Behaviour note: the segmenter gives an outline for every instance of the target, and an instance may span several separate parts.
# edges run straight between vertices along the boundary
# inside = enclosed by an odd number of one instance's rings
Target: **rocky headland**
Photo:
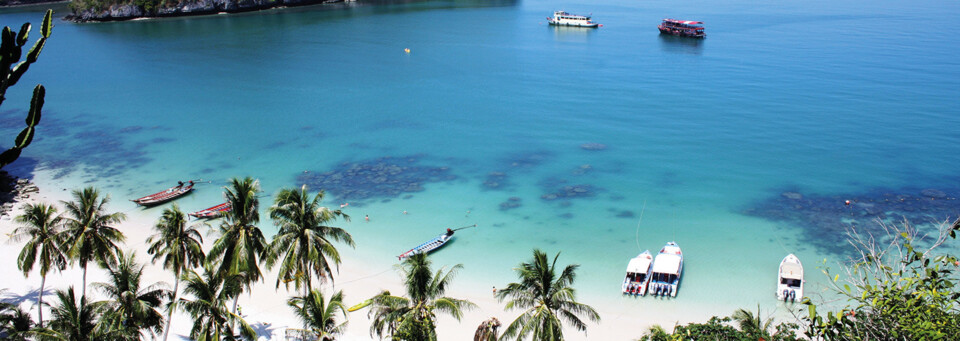
[[[72,13],[64,19],[76,22],[89,22],[120,21],[140,18],[169,17],[203,15],[222,13],[235,13],[262,10],[279,7],[289,7],[343,2],[343,0],[183,0],[179,1],[153,0],[112,1],[106,0],[75,0],[71,5]]]
[[[22,200],[29,199],[31,195],[37,193],[40,189],[28,179],[19,179],[10,175],[4,171],[0,171],[0,220],[7,220],[12,219],[11,212],[16,204]]]

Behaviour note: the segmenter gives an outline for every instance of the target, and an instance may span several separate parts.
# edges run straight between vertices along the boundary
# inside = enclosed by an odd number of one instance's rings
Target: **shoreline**
[[[579,271],[578,300],[594,307],[601,316],[601,323],[588,323],[588,333],[577,332],[573,327],[565,326],[565,337],[570,340],[639,338],[651,326],[657,324],[671,331],[676,324],[705,321],[712,315],[727,316],[733,312],[722,304],[698,303],[692,311],[690,304],[650,297],[638,298],[625,298],[617,294],[592,292],[585,288],[583,278],[590,275],[588,270],[582,267]],[[337,245],[343,260],[333,281],[318,286],[328,298],[336,289],[344,291],[345,305],[349,307],[377,294],[382,290],[404,292],[402,282],[393,259],[369,259],[369,247],[360,244],[356,250]],[[446,296],[469,300],[477,305],[476,309],[465,311],[460,323],[446,315],[438,315],[437,332],[441,339],[469,339],[478,325],[493,316],[500,320],[504,329],[519,315],[521,311],[503,311],[504,304],[493,298],[488,282],[471,282],[467,272],[473,275],[490,269],[465,268],[455,278]],[[243,316],[259,333],[271,333],[270,339],[282,339],[285,328],[299,328],[299,323],[286,304],[286,300],[297,292],[292,287],[289,292],[282,286],[275,290],[277,268],[265,272],[263,281],[241,296],[239,302]],[[172,274],[161,267],[150,263],[144,240],[153,233],[152,227],[163,208],[142,209],[138,208],[123,209],[133,204],[122,200],[116,195],[112,195],[107,211],[124,212],[128,217],[119,227],[127,237],[122,249],[136,251],[138,262],[145,264],[144,283],[164,282],[172,289]],[[39,184],[39,192],[16,204],[13,214],[19,214],[23,203],[42,201],[56,204],[61,209],[60,200],[70,200],[70,190],[55,190],[64,186],[89,183],[82,175],[73,174],[66,179],[55,181],[50,177],[53,171],[41,170],[34,174],[34,181]],[[349,324],[341,340],[368,340],[376,337],[369,334],[370,320],[365,309],[349,314]],[[78,267],[68,267],[64,272],[48,274],[47,291],[81,286],[82,270]],[[10,286],[7,294],[22,297],[37,290],[40,280],[36,269],[29,277]],[[184,336],[188,334],[192,323],[188,314],[180,312],[173,314],[172,334]],[[15,259],[23,243],[4,243],[0,247],[0,257]],[[105,280],[105,274],[102,269],[90,267],[87,284]],[[204,249],[208,251],[215,238],[210,229],[200,228],[204,238]],[[20,274],[14,262],[4,262],[0,267],[0,271]],[[9,233],[13,224],[11,220],[1,220],[0,233]],[[434,270],[454,265],[443,262],[443,258],[433,258]],[[268,221],[261,221],[261,228],[270,239],[273,233],[267,227]],[[777,322],[785,322],[786,310],[777,309]],[[577,258],[567,253],[560,261],[565,264]],[[36,316],[35,308],[29,302],[24,304]],[[517,264],[502,264],[503,269],[509,269]],[[115,187],[104,194],[119,193]],[[101,299],[98,294],[89,289],[95,299]],[[365,223],[360,218],[352,224]],[[744,303],[742,307],[749,308],[750,304]],[[638,302],[644,302],[642,309]],[[347,228],[359,228],[355,225]]]
[[[235,14],[296,7],[302,7],[320,5],[334,5],[339,4],[344,7],[349,3],[355,3],[357,0],[285,0],[277,1],[255,0],[215,0],[211,1],[200,0],[196,1],[179,3],[178,6],[147,10],[133,3],[113,5],[104,10],[98,11],[88,9],[78,12],[72,11],[62,19],[75,23],[97,23],[169,18],[206,16],[228,14]]]

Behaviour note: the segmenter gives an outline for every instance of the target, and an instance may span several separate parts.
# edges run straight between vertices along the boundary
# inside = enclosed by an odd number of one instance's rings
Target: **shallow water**
[[[457,233],[455,241],[437,253],[442,264],[464,263],[461,284],[483,291],[514,279],[511,267],[529,258],[533,248],[562,253],[560,261],[581,263],[577,283],[582,301],[629,309],[658,309],[670,316],[728,314],[738,307],[774,306],[775,269],[784,255],[795,252],[808,266],[809,291],[823,282],[814,266],[825,258],[838,259],[845,244],[836,236],[800,223],[743,213],[788,191],[820,196],[849,195],[864,200],[889,192],[957,188],[958,144],[960,77],[956,35],[931,33],[928,17],[955,17],[960,11],[958,2],[787,1],[774,4],[751,1],[694,1],[681,4],[625,0],[551,3],[539,0],[519,2],[427,1],[393,5],[362,3],[350,6],[316,6],[244,14],[80,25],[59,21],[39,61],[9,94],[0,114],[0,134],[12,137],[21,127],[32,83],[47,86],[45,113],[38,136],[12,171],[27,176],[33,167],[94,175],[85,181],[110,191],[119,210],[134,210],[125,200],[160,190],[181,179],[212,180],[178,203],[188,212],[221,203],[221,187],[230,176],[254,176],[264,184],[264,208],[279,188],[297,186],[312,175],[387,160],[404,160],[403,180],[386,173],[380,182],[345,182],[338,187],[363,186],[368,190],[363,199],[329,191],[327,205],[346,203],[353,220],[345,225],[357,239],[356,257],[388,267],[393,257],[451,227],[479,225]],[[627,260],[646,248],[655,252],[669,240],[676,240],[686,253],[683,283],[677,300],[621,298],[618,292]],[[655,26],[664,16],[706,21],[708,38],[701,41],[658,36]],[[592,14],[604,27],[595,30],[549,27],[543,18],[556,9]],[[0,14],[4,26],[40,21],[41,12],[8,10]],[[423,177],[424,169],[443,169],[442,176]],[[46,184],[74,189],[85,182]],[[602,151],[583,147],[588,143],[603,144]]]

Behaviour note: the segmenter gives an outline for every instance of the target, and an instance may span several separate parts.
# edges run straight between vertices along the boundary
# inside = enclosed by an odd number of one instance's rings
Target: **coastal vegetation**
[[[17,34],[6,25],[2,31],[2,43],[0,43],[0,106],[6,98],[6,92],[9,87],[15,85],[32,64],[36,62],[47,40],[50,36],[52,28],[52,10],[47,10],[42,23],[40,31],[41,36],[28,51],[25,59],[21,62],[22,49],[28,40],[28,35],[31,29],[31,23],[24,23]],[[34,87],[29,109],[26,119],[26,126],[15,138],[13,146],[0,154],[0,169],[18,159],[23,149],[30,145],[35,135],[35,127],[39,123],[45,95],[45,88],[39,84]]]
[[[263,271],[279,265],[275,286],[298,291],[285,302],[303,325],[299,336],[306,339],[335,340],[344,332],[350,318],[342,290],[327,294],[313,286],[315,281],[332,283],[342,260],[337,245],[355,246],[350,232],[331,225],[350,216],[321,205],[325,194],[321,189],[312,195],[306,187],[279,190],[268,212],[279,232],[268,241],[259,228],[259,181],[249,177],[231,179],[223,194],[234,208],[214,230],[220,234],[209,253],[204,252],[200,229],[209,224],[190,224],[176,204],[162,211],[147,242],[149,256],[173,274],[172,291],[166,283],[143,283],[144,266],[132,251],[120,251],[126,237],[116,228],[125,215],[108,210],[109,196],[92,187],[72,191],[73,200],[61,202],[64,211],[45,203],[26,204],[15,221],[19,226],[10,234],[11,242],[24,243],[17,264],[26,277],[37,266],[41,279],[38,301],[49,307],[50,317],[33,320],[30,313],[11,303],[0,303],[0,337],[15,340],[137,340],[169,334],[171,314],[180,311],[194,320],[189,335],[192,340],[255,340],[256,332],[238,311],[238,297],[264,278]],[[796,321],[776,324],[757,310],[738,309],[729,317],[712,317],[706,322],[675,326],[671,332],[660,326],[651,327],[640,340],[724,339],[729,340],[778,340],[943,339],[960,333],[960,314],[957,272],[960,260],[940,249],[960,231],[960,219],[951,224],[943,223],[932,238],[906,221],[900,224],[877,222],[886,235],[861,234],[851,228],[847,238],[861,257],[834,272],[823,266],[837,294],[849,300],[847,305],[822,313],[824,302],[807,296],[802,302],[805,312]],[[518,280],[494,293],[506,311],[520,310],[519,316],[504,328],[496,317],[480,322],[474,340],[562,340],[565,327],[586,332],[588,321],[600,322],[600,315],[591,306],[578,302],[574,284],[579,264],[558,265],[560,253],[552,257],[536,248],[531,259],[515,267]],[[395,295],[385,290],[366,301],[371,335],[394,340],[436,340],[439,313],[459,320],[475,303],[445,295],[463,264],[434,269],[430,257],[418,253],[397,265],[403,279],[404,295]],[[83,290],[77,293],[72,286],[58,290],[52,302],[43,302],[46,275],[72,264],[84,269]],[[106,270],[105,281],[92,283],[101,300],[92,300],[86,290],[86,268],[91,264]]]
[[[600,322],[600,315],[590,306],[576,301],[575,290],[572,286],[576,276],[576,269],[580,266],[575,264],[567,265],[558,274],[557,263],[560,253],[556,254],[551,262],[543,251],[535,248],[532,261],[521,263],[515,270],[521,282],[509,283],[506,288],[497,291],[496,296],[501,302],[509,298],[505,310],[524,309],[523,313],[506,328],[501,338],[521,340],[529,335],[534,341],[563,340],[562,326],[563,322],[573,325],[579,331],[586,331],[586,325],[582,319],[585,317],[595,322]]]

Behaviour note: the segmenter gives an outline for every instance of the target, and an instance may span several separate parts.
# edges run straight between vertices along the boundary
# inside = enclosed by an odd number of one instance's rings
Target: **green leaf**
[[[20,30],[16,40],[16,45],[19,46],[23,46],[26,42],[28,38],[28,34],[31,28],[31,24],[30,23],[26,23],[24,24],[23,24]]]
[[[43,22],[41,28],[41,34],[44,38],[48,38],[51,34],[52,28],[53,28],[52,21],[52,13],[53,13],[52,9],[48,9],[44,17]]]
[[[30,107],[26,120],[26,124],[31,127],[32,127],[38,124],[41,118],[41,111],[44,104],[45,89],[42,85],[38,84],[34,89]]]
[[[851,290],[848,284],[844,284],[844,286],[845,290],[849,293]]]
[[[32,140],[34,133],[34,127],[28,127],[23,129],[17,137],[15,142],[16,148],[20,148],[20,149],[24,148],[29,145]]]

